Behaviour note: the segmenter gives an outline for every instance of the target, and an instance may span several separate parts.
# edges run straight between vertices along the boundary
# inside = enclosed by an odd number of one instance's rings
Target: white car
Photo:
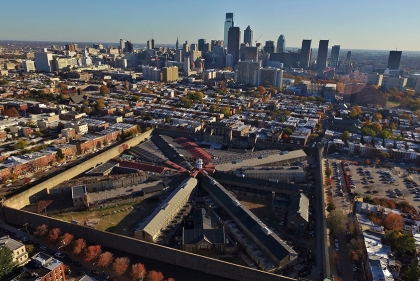
[[[64,258],[65,256],[63,253],[57,252],[56,251],[55,256],[59,258]]]
[[[335,249],[338,253],[339,251],[339,247],[336,246]]]

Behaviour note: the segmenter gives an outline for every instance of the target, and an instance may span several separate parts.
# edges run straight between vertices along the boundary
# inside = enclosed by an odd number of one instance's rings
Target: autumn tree
[[[28,145],[28,141],[27,141],[23,139],[19,139],[19,141],[18,139],[14,146],[14,149],[23,149],[27,147]]]
[[[84,239],[80,238],[73,242],[73,248],[72,253],[76,255],[79,255],[86,247],[86,241]]]
[[[5,110],[3,114],[6,116],[12,117],[16,117],[20,114],[19,113],[16,108],[9,108]]]
[[[332,210],[328,215],[327,220],[327,224],[332,233],[338,233],[344,231],[346,228],[346,222],[347,220],[344,213],[342,211],[338,210]]]
[[[121,258],[116,258],[113,263],[112,265],[112,269],[115,274],[118,275],[123,275],[127,270],[129,266],[130,262],[130,261],[127,257],[123,257]]]
[[[325,185],[327,186],[331,186],[334,182],[335,181],[331,178],[325,178]]]
[[[60,243],[65,247],[68,247],[71,243],[73,241],[74,237],[73,235],[69,233],[66,233],[62,235],[59,239]]]
[[[404,225],[404,221],[402,216],[398,214],[391,212],[390,212],[385,218],[383,222],[384,223],[384,227],[389,230],[400,230],[402,229]]]
[[[102,85],[99,90],[100,91],[100,95],[105,96],[110,93],[110,89],[105,85]]]
[[[152,270],[153,271],[149,271],[146,276],[145,281],[163,281],[164,279],[163,273],[159,272]]]
[[[36,228],[34,232],[34,236],[38,237],[42,237],[46,235],[47,235],[48,231],[48,226],[45,224],[43,224],[37,227]]]
[[[328,166],[325,170],[325,174],[329,179],[331,177],[332,173],[332,169],[329,167]]]
[[[130,274],[133,280],[142,280],[146,274],[146,269],[144,265],[140,263],[135,263],[137,264],[133,264],[131,270],[131,274]]]
[[[231,113],[230,112],[230,107],[226,106],[220,109],[220,113],[225,114],[223,115],[227,118],[230,117]]]
[[[266,90],[263,86],[259,86],[258,85],[257,90],[261,95],[265,93],[266,91]]]
[[[351,119],[355,119],[358,118],[358,117],[362,112],[361,108],[358,106],[353,106],[350,111],[349,116]]]
[[[60,230],[59,228],[52,228],[48,233],[48,234],[47,238],[49,243],[53,245],[56,244],[60,236],[61,231]]]
[[[342,135],[341,134],[341,138],[344,142],[350,139],[350,133],[348,131],[344,131]]]
[[[85,248],[85,250],[83,252],[83,258],[85,262],[91,262],[97,259],[98,257],[101,253],[101,246],[99,245],[92,245]]]
[[[107,251],[108,252],[105,252],[99,256],[97,261],[97,265],[104,268],[108,267],[112,262],[113,260],[113,255],[112,253]]]

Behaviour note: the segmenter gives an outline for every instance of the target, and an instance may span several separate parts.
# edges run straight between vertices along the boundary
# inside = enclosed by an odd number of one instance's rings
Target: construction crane
[[[257,44],[259,39],[261,38],[263,34],[262,34],[255,40],[255,44]]]

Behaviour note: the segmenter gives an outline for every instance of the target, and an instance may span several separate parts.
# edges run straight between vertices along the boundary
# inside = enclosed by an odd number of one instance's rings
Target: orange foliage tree
[[[400,230],[403,228],[404,222],[403,218],[401,215],[391,212],[385,217],[384,222],[384,227],[389,230]]]
[[[113,260],[113,255],[112,253],[107,251],[108,252],[105,252],[99,256],[97,261],[97,265],[104,268],[108,267],[112,262]]]
[[[146,269],[144,265],[140,263],[137,263],[132,265],[131,273],[131,277],[135,280],[142,280],[146,274]]]
[[[86,245],[86,241],[84,239],[80,238],[73,242],[73,251],[72,249],[73,254],[78,255],[85,249]]]
[[[152,270],[153,271],[149,271],[146,276],[145,280],[148,281],[163,281],[164,279],[163,273],[159,272]]]
[[[129,266],[130,262],[130,261],[127,257],[123,257],[121,258],[116,258],[113,263],[112,265],[112,269],[115,274],[118,275],[123,275],[127,270]]]
[[[51,229],[48,233],[48,237],[47,238],[49,243],[52,244],[56,244],[58,240],[58,239],[60,236],[61,230],[58,228],[53,228],[55,229]]]
[[[97,259],[100,254],[102,253],[100,245],[92,245],[88,247],[83,251],[83,258],[85,262],[91,262]]]
[[[74,237],[73,235],[69,233],[66,233],[62,235],[59,239],[60,243],[65,247],[68,247],[71,243],[73,241]]]
[[[47,235],[48,231],[48,226],[45,224],[41,224],[43,225],[38,226],[35,231],[34,234],[34,236],[38,237],[42,237],[46,235]]]

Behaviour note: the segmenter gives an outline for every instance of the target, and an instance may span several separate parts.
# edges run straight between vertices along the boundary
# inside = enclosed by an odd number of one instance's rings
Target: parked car
[[[90,272],[94,275],[99,275],[100,274],[98,270],[92,269]]]
[[[78,266],[76,267],[80,267],[83,265],[79,262],[75,261],[74,263],[73,261],[73,265]]]

